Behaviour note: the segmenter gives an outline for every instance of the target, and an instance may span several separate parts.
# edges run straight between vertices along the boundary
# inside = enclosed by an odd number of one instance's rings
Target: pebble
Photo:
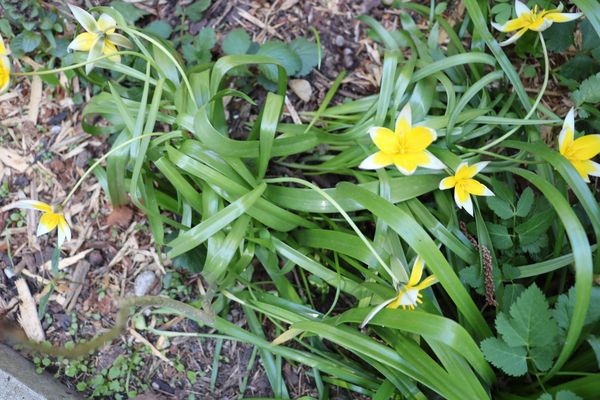
[[[99,266],[103,264],[104,260],[104,258],[101,252],[97,250],[95,250],[91,252],[90,253],[87,258],[88,258],[88,262],[93,266]]]
[[[345,42],[345,40],[343,36],[341,35],[337,35],[335,39],[335,42],[336,46],[340,47],[344,46]]]
[[[157,280],[155,273],[151,271],[144,271],[137,276],[134,283],[134,294],[139,297],[148,294],[155,284]]]
[[[60,133],[61,131],[61,127],[57,125],[55,125],[51,127],[50,132],[52,135],[56,135]]]

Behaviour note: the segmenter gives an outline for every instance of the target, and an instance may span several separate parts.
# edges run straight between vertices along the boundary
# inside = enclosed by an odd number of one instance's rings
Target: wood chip
[[[65,303],[67,311],[72,311],[76,304],[83,287],[83,284],[88,273],[90,268],[90,263],[84,260],[82,260],[77,266],[74,271],[72,275],[71,280],[66,297]]]
[[[38,118],[40,109],[40,105],[42,97],[42,81],[40,77],[36,75],[32,78],[30,99],[29,106],[28,119],[36,125]]]
[[[28,286],[24,279],[20,278],[15,283],[21,303],[19,310],[19,316],[18,321],[29,339],[36,342],[41,342],[45,340],[45,334],[42,328],[40,320],[38,318],[37,308]]]
[[[30,164],[30,158],[21,156],[14,151],[8,148],[0,147],[0,162],[9,168],[17,171],[21,173],[25,172],[29,168]]]
[[[289,85],[292,90],[299,98],[305,102],[310,101],[312,96],[312,88],[310,84],[307,80],[303,79],[293,79],[289,81]]]
[[[58,270],[62,270],[70,266],[75,264],[84,258],[89,253],[94,250],[90,248],[79,253],[73,256],[66,258],[60,260],[58,264]],[[51,270],[51,260],[43,264],[43,269],[49,271]]]

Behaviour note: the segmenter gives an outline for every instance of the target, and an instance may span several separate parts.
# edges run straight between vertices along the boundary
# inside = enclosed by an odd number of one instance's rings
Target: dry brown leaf
[[[115,208],[107,218],[107,224],[113,226],[117,225],[123,228],[128,226],[133,216],[133,212],[130,208],[125,206]]]

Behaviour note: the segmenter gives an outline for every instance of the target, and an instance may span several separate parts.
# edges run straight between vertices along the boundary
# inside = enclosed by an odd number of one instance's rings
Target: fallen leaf
[[[31,88],[29,107],[28,119],[36,125],[38,118],[40,109],[40,105],[42,97],[42,81],[40,77],[35,74],[32,79]]]
[[[0,161],[7,167],[22,173],[26,171],[30,164],[28,158],[19,155],[15,152],[7,148],[0,147]]]
[[[24,279],[20,278],[15,281],[15,284],[21,304],[19,308],[19,323],[29,338],[30,339],[36,342],[41,342],[45,340],[45,334],[38,316],[36,304],[32,296],[28,286]]]
[[[129,207],[123,206],[115,208],[107,218],[107,224],[113,226],[118,226],[124,228],[128,227],[131,220],[133,216],[133,211]]]

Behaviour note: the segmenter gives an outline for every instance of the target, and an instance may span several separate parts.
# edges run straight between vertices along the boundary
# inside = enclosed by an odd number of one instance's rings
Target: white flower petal
[[[567,128],[571,129],[571,131],[575,132],[574,122],[575,116],[575,108],[571,108],[567,114],[564,121],[563,125],[563,129]]]
[[[373,170],[382,168],[387,166],[376,162],[376,157],[377,153],[374,153],[363,160],[359,166],[359,169]]]
[[[587,173],[589,174],[589,175],[597,177],[600,177],[600,164],[596,162],[589,160],[589,161],[593,166],[594,168],[595,169]]]
[[[540,26],[535,28],[531,28],[531,30],[539,32],[542,32],[549,28],[553,23],[553,21],[548,19],[544,18],[543,22]]]
[[[521,17],[522,14],[531,12],[530,11],[530,10],[525,4],[520,1],[516,0],[515,3],[515,10],[518,17]]]
[[[482,161],[484,162],[479,162],[472,165],[476,170],[476,174],[482,171],[490,162],[488,161]]]
[[[526,33],[526,32],[528,29],[529,28],[525,28],[518,31],[514,34],[508,39],[500,43],[499,43],[501,47],[503,47],[513,43]]]
[[[396,121],[395,127],[396,127],[395,131],[397,132],[399,130],[397,129],[399,122],[402,120],[406,120],[408,124],[408,126],[412,127],[412,113],[410,103],[407,103],[403,108],[399,114]]]
[[[86,11],[79,7],[69,4],[68,5],[72,13],[75,18],[79,23],[87,32],[94,33],[98,31],[98,26],[94,18]]]
[[[52,207],[43,202],[35,200],[21,200],[10,204],[2,208],[2,211],[5,211],[16,208],[25,209],[36,210],[46,212],[52,211]]]
[[[506,27],[507,23],[503,24],[502,25],[494,22],[491,23],[491,24],[493,28],[494,28],[499,31],[504,32],[506,31]]]
[[[429,162],[427,164],[419,165],[422,167],[430,169],[438,170],[445,169],[446,167],[444,163],[431,153],[430,152],[426,150],[425,152],[426,152],[429,158]]]

